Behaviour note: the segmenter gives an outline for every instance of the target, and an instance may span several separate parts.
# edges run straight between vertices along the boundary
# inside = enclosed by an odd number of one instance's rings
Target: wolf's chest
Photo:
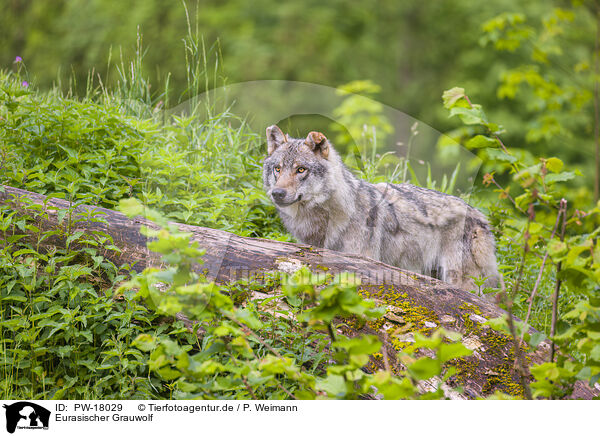
[[[319,247],[323,247],[328,229],[328,215],[325,210],[318,208],[312,208],[309,210],[298,206],[294,208],[288,207],[279,209],[280,215],[287,229],[301,242]]]

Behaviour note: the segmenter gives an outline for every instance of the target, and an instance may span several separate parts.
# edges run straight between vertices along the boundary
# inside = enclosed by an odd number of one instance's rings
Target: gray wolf
[[[344,165],[340,156],[321,132],[310,132],[305,139],[291,138],[274,125],[266,129],[268,154],[263,164],[263,181],[265,190],[274,203],[287,230],[299,241],[315,246],[365,256],[407,270],[436,277],[460,288],[477,290],[473,278],[486,278],[485,286],[496,287],[502,282],[496,266],[494,238],[485,216],[459,198],[409,184],[371,184],[358,178]]]

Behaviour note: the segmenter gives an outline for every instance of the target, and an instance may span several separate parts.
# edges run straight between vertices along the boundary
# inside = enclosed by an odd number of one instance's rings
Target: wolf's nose
[[[276,188],[275,190],[274,188],[271,194],[274,200],[279,201],[283,200],[287,194],[285,189],[280,188]]]

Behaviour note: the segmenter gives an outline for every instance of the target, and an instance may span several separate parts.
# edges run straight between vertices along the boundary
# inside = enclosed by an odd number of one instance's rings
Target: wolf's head
[[[280,207],[286,207],[298,203],[306,206],[310,206],[322,203],[329,198],[334,187],[328,181],[332,168],[336,165],[339,158],[327,139],[321,132],[310,132],[305,139],[296,139],[284,134],[276,125],[266,128],[268,155],[264,162],[263,171],[263,179],[265,190],[276,205]]]

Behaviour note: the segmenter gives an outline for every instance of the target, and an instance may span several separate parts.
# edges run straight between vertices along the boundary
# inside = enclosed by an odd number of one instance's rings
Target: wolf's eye
[[[276,173],[280,173],[281,169],[281,167],[280,166],[276,166],[275,168],[274,166],[274,170]]]
[[[298,173],[304,173],[306,170],[307,169],[303,167],[299,167],[297,170]]]

